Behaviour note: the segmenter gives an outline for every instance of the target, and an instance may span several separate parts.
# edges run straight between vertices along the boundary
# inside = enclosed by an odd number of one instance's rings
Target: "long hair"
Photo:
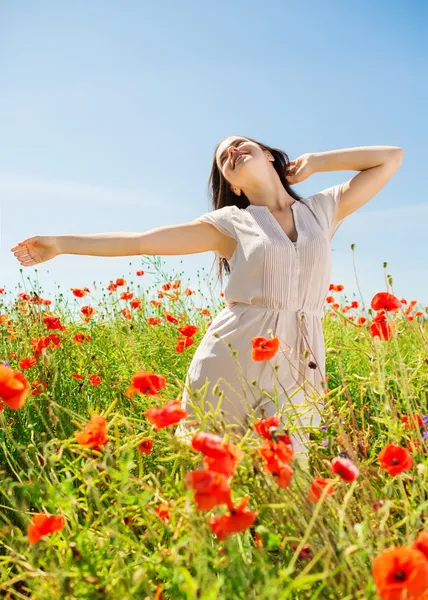
[[[230,184],[225,178],[223,174],[217,166],[216,158],[216,154],[221,142],[216,145],[208,186],[208,192],[213,206],[212,210],[216,210],[226,206],[234,205],[241,209],[246,208],[251,204],[243,191],[238,197],[230,188]],[[270,152],[274,158],[273,166],[278,174],[281,182],[287,193],[297,201],[302,199],[289,185],[286,178],[287,169],[290,161],[288,155],[282,150],[268,146],[246,136],[245,138],[259,145],[262,150]],[[227,260],[221,257],[217,257],[218,261],[218,276],[223,286],[223,268],[229,276],[230,266]]]

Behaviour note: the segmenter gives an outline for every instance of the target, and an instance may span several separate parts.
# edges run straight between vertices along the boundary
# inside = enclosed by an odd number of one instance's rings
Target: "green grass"
[[[374,558],[387,547],[412,544],[419,530],[428,529],[428,453],[412,451],[414,467],[393,477],[380,468],[377,456],[387,443],[406,446],[412,437],[422,441],[423,430],[405,430],[400,416],[427,412],[428,351],[426,314],[409,321],[400,310],[389,318],[396,322],[396,333],[386,342],[371,337],[369,327],[374,312],[369,308],[367,323],[357,328],[358,309],[342,312],[344,301],[333,318],[327,306],[324,318],[329,393],[324,398],[324,421],[329,427],[311,435],[310,475],[296,469],[289,488],[279,488],[256,454],[262,439],[250,438],[238,446],[246,453],[231,481],[234,502],[249,494],[249,509],[259,511],[253,527],[219,542],[207,524],[210,514],[222,514],[226,507],[217,507],[208,513],[199,511],[185,482],[186,473],[202,467],[201,455],[175,438],[173,427],[156,431],[144,416],[144,410],[180,396],[187,368],[211,318],[194,309],[192,296],[180,295],[179,302],[164,298],[161,308],[150,306],[147,292],[138,293],[143,305],[127,320],[120,311],[130,304],[106,293],[102,309],[109,315],[101,319],[98,313],[88,324],[73,317],[60,303],[54,313],[68,329],[61,331],[48,331],[41,317],[50,307],[27,302],[0,305],[0,315],[8,315],[10,323],[0,324],[0,359],[19,371],[19,359],[32,356],[31,339],[51,334],[60,336],[61,346],[46,349],[35,365],[22,371],[30,382],[37,380],[47,383],[46,392],[29,398],[19,411],[5,407],[0,414],[0,597],[12,599],[157,599],[250,600],[377,599],[371,568]],[[74,434],[96,413],[107,416],[109,443],[98,452],[77,444]],[[167,383],[159,398],[136,394],[132,399],[124,395],[133,375],[141,368],[166,377]],[[64,516],[65,528],[30,545],[26,535],[32,514],[41,512]],[[330,473],[329,461],[345,450],[360,470],[360,476],[351,484]],[[314,476],[334,478],[336,492],[313,505],[306,497]],[[189,323],[199,326],[194,345],[176,352],[177,327]],[[151,455],[143,455],[136,448],[145,436],[155,441]],[[164,523],[154,510],[160,503],[168,503],[171,521]],[[178,326],[164,320],[163,308],[183,319]],[[72,339],[79,331],[92,338],[80,345]],[[147,325],[147,316],[161,316],[162,325]],[[313,553],[307,558],[297,556],[306,543]],[[87,378],[92,374],[98,374],[102,383],[94,387]],[[209,306],[212,318],[222,308],[221,304]],[[90,295],[76,302],[82,306],[91,304]],[[82,382],[70,376],[73,372],[84,376]],[[255,544],[256,532],[264,545]]]

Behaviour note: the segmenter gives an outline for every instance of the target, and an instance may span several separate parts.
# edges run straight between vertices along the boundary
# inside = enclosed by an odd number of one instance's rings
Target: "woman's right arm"
[[[155,255],[179,255],[199,253],[211,250],[221,252],[227,256],[232,254],[230,244],[235,242],[212,225],[207,223],[193,221],[182,224],[159,227],[142,233],[111,233],[47,236],[36,236],[28,238],[11,249],[23,266],[32,266],[46,261],[60,254],[67,254],[101,256],[111,257],[116,256]]]

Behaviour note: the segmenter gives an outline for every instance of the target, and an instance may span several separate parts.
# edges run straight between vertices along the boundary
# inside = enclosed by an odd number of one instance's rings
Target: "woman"
[[[189,254],[212,250],[220,260],[219,275],[223,265],[230,276],[224,293],[226,307],[215,317],[195,353],[187,374],[182,402],[192,418],[206,428],[205,412],[213,407],[217,424],[244,435],[256,416],[269,416],[282,413],[284,423],[289,427],[296,455],[306,461],[311,427],[318,427],[321,420],[323,385],[325,378],[325,351],[321,314],[330,283],[331,261],[331,239],[344,219],[372,198],[400,167],[403,156],[402,148],[387,146],[366,147],[303,155],[291,162],[283,151],[267,146],[248,137],[232,136],[221,141],[216,148],[210,179],[213,201],[213,210],[188,223],[156,228],[143,233],[132,233],[43,236],[30,237],[11,249],[23,266],[35,265],[61,254],[112,256]],[[301,182],[314,173],[333,170],[356,170],[361,172],[348,181],[325,189],[307,198],[300,197],[290,186]],[[175,432],[180,438],[188,442],[194,429],[191,424],[182,423]],[[280,345],[269,354],[270,338],[279,338]]]

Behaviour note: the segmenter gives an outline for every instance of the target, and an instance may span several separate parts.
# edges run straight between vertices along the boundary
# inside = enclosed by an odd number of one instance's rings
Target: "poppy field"
[[[311,432],[308,469],[299,467],[294,453],[290,426],[277,416],[251,419],[251,435],[239,437],[231,430],[200,426],[189,445],[178,439],[174,429],[189,416],[180,401],[188,365],[212,319],[224,305],[224,293],[208,307],[195,302],[196,291],[163,274],[156,286],[145,286],[143,269],[108,284],[100,302],[87,287],[66,289],[54,303],[40,291],[14,292],[0,288],[0,597],[9,599],[214,600],[248,599],[285,600],[377,600],[428,599],[428,308],[417,308],[417,302],[382,290],[366,303],[348,299],[342,285],[331,284],[322,315],[327,358],[321,426]],[[281,348],[281,340],[254,338],[248,346],[254,360],[270,360]]]

